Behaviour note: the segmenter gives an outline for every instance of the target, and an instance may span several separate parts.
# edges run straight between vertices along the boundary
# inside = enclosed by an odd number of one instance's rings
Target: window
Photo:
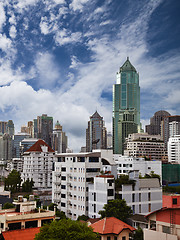
[[[149,191],[148,196],[148,201],[151,201],[151,193]]]
[[[61,179],[62,180],[66,180],[66,176],[62,176]]]
[[[139,193],[139,201],[141,201],[141,193]]]
[[[62,172],[66,172],[66,167],[62,167],[61,170]]]
[[[66,194],[61,194],[61,198],[66,198]]]
[[[66,185],[61,185],[61,189],[66,189]]]
[[[66,206],[66,204],[62,202],[61,201],[61,206],[64,207]]]
[[[111,236],[110,238],[108,235],[107,240],[111,240]]]
[[[149,204],[148,208],[150,209],[148,209],[150,213],[151,211],[151,204]]]
[[[177,198],[173,198],[172,201],[173,205],[177,205]]]
[[[113,196],[114,194],[114,190],[112,189],[108,189],[108,196]]]
[[[141,213],[141,205],[139,205],[139,213]]]
[[[124,236],[123,235],[122,240],[126,240],[126,236]]]
[[[166,226],[162,226],[162,231],[165,233],[171,234],[171,231],[170,227]]]
[[[96,204],[94,204],[94,212],[96,212]]]
[[[94,201],[96,201],[96,193],[94,193]]]
[[[132,202],[135,202],[135,194],[133,192],[132,197]]]
[[[117,236],[114,236],[114,240],[117,240],[118,239]]]

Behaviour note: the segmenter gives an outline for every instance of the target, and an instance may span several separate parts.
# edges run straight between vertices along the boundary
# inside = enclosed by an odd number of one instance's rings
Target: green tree
[[[48,205],[49,209],[49,210],[54,211],[54,206],[56,209],[57,205],[58,204],[52,203],[51,203]]]
[[[20,188],[22,180],[19,172],[15,170],[12,170],[10,174],[9,174],[7,178],[6,177],[4,181],[5,185],[5,190],[8,190],[12,192],[12,193],[17,192],[21,191],[20,190]]]
[[[57,240],[55,239],[62,240],[95,240],[99,239],[98,235],[97,234],[93,232],[92,228],[87,226],[85,223],[82,223],[78,221],[74,221],[70,219],[61,219],[63,220],[55,221],[51,222],[49,225],[45,225],[41,228],[39,233],[36,235],[35,240],[44,240],[42,239],[51,240]]]
[[[34,182],[32,178],[30,182],[29,177],[22,185],[22,192],[32,192],[32,187],[34,186]]]
[[[90,218],[89,217],[85,215],[81,215],[80,217],[79,215],[77,220],[79,221],[80,220],[86,221]]]
[[[129,180],[129,176],[127,175],[122,175],[124,174],[120,175],[120,177],[118,177],[115,181],[115,188],[116,190],[121,189],[123,184],[133,184],[134,185],[135,184],[135,180]]]
[[[134,237],[133,239],[136,240],[143,240],[144,239],[143,234],[143,230],[140,228],[139,228],[135,230]]]
[[[3,205],[3,209],[7,209],[14,208],[14,205],[11,203],[8,202]]]
[[[103,210],[99,211],[99,215],[100,214],[102,218],[107,217],[115,217],[125,222],[126,222],[126,219],[130,217],[132,215],[132,211],[130,207],[128,206],[127,205],[125,200],[118,199],[114,200],[110,200],[107,205],[106,203],[103,208],[106,210]]]
[[[56,212],[56,217],[60,218],[61,219],[67,219],[67,218],[64,212],[57,209]]]

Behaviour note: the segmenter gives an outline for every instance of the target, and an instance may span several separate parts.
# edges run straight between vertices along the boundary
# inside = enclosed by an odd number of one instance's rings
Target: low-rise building
[[[117,197],[126,201],[127,205],[131,207],[133,211],[134,214],[141,214],[145,215],[162,207],[162,188],[160,184],[160,182],[158,178],[139,179],[139,171],[133,171],[129,173],[129,180],[134,180],[134,183],[128,182],[126,184],[122,184],[122,187],[116,190]]]
[[[146,217],[148,221],[148,229],[144,229],[144,240],[160,239],[163,240],[176,240],[180,239],[180,208],[163,208],[161,209],[160,209],[150,213]]]
[[[175,208],[180,207],[180,194],[166,194],[168,195],[163,195],[163,207],[171,208]]]
[[[101,240],[126,240],[130,239],[130,238],[135,230],[136,229],[129,225],[114,217],[106,217],[90,225],[93,229],[94,232],[99,233],[100,237],[101,235]]]
[[[104,205],[108,203],[108,200],[113,200],[115,196],[114,176],[112,175],[100,175],[95,177],[94,176],[94,181],[93,183],[89,183],[88,203],[88,216],[91,218],[99,218],[101,215],[97,213],[101,210],[103,210]]]
[[[51,211],[42,209],[39,208],[37,211],[36,206],[36,201],[34,201],[34,196],[30,194],[30,198],[29,201],[21,196],[18,197],[18,200],[13,202],[15,206],[15,208],[11,209],[1,210],[0,213],[0,232],[19,229],[23,229],[35,227],[40,227],[44,224],[49,222],[55,219],[55,211]]]

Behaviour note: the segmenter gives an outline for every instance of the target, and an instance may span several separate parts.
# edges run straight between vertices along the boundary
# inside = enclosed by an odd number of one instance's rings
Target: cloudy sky
[[[69,142],[69,147],[77,151],[85,144],[85,132],[89,118],[97,109],[104,118],[107,129],[111,132],[112,112],[112,86],[116,81],[116,73],[128,56],[140,75],[141,99],[141,120],[143,124],[147,124],[151,116],[157,111],[163,109],[168,111],[172,114],[180,114],[180,0],[175,0],[40,0],[0,0],[0,120],[14,120],[16,132],[20,130],[20,125],[26,125],[27,121],[31,120],[44,113],[54,117],[54,121],[59,120],[68,136]]]

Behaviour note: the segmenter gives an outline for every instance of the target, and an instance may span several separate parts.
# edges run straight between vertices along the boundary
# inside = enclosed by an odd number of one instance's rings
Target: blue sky
[[[180,114],[180,14],[180,0],[174,0],[85,0],[18,0],[14,1],[6,0],[1,0],[0,7],[0,120],[6,120],[13,119],[17,131],[30,120],[44,113],[54,117],[54,121],[59,120],[67,134],[69,139],[69,146],[77,152],[85,143],[85,132],[89,118],[96,110],[104,117],[106,128],[111,132],[112,112],[112,86],[116,81],[116,73],[128,56],[140,75],[141,99],[141,120],[144,126],[156,111],[163,109],[168,111],[172,114]]]

